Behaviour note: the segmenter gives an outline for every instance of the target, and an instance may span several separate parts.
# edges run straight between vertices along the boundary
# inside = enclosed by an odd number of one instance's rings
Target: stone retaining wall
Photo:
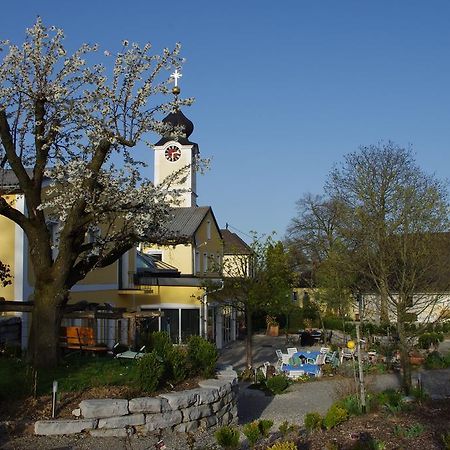
[[[160,430],[169,429],[180,432],[195,431],[200,428],[204,429],[212,427],[237,423],[237,373],[229,367],[218,372],[217,379],[210,379],[199,382],[199,388],[184,391],[162,394],[156,397],[148,397],[134,398],[130,400],[122,399],[103,399],[83,400],[73,414],[78,418],[71,420],[43,420],[35,422],[35,435],[51,435],[74,434],[88,431],[91,436],[113,436],[122,437],[135,433],[143,435]]]

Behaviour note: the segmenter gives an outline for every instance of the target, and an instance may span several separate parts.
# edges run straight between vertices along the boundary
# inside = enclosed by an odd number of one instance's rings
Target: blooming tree
[[[1,260],[0,262],[0,285],[4,286],[4,287],[10,284],[11,284],[11,278],[10,267],[2,262]]]
[[[13,221],[23,229],[29,243],[30,259],[35,277],[33,314],[29,347],[31,359],[36,367],[56,365],[58,357],[58,336],[63,308],[67,301],[70,288],[95,268],[109,265],[140,241],[158,241],[164,231],[163,224],[170,214],[169,199],[180,194],[170,187],[184,175],[183,171],[175,174],[157,187],[140,173],[143,163],[137,160],[132,150],[139,142],[150,145],[151,133],[182,135],[182,129],[171,129],[156,117],[181,105],[191,103],[192,99],[164,101],[164,95],[169,93],[169,70],[181,68],[180,46],[164,50],[161,55],[151,55],[151,44],[140,45],[123,41],[121,51],[113,58],[108,50],[100,54],[99,45],[84,44],[70,55],[65,47],[63,30],[45,26],[39,17],[35,24],[27,30],[25,42],[20,46],[4,41],[0,43],[0,48],[5,54],[0,64],[0,194],[8,193],[7,183],[2,183],[2,176],[14,174],[16,182],[12,189],[24,196],[25,211],[21,211],[8,202],[7,197],[0,197],[0,214]],[[91,58],[96,61],[104,57],[107,64],[87,63]],[[107,75],[110,65],[113,73]]]

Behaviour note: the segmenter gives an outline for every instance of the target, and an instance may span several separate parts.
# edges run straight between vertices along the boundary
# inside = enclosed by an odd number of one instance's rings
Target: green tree
[[[0,196],[0,213],[23,229],[29,243],[30,259],[35,279],[29,348],[31,358],[35,365],[44,368],[56,365],[58,358],[58,336],[63,309],[68,299],[68,291],[94,268],[108,266],[140,241],[157,242],[170,213],[168,192],[172,179],[157,187],[148,179],[142,178],[140,170],[143,164],[134,157],[133,150],[139,143],[150,144],[152,132],[181,136],[184,130],[172,130],[158,119],[158,113],[165,113],[191,101],[176,100],[161,104],[152,101],[169,93],[169,70],[180,67],[182,62],[178,44],[173,50],[165,49],[161,55],[151,55],[151,44],[140,45],[123,40],[121,51],[113,58],[108,51],[103,52],[107,64],[88,63],[94,53],[99,52],[99,46],[84,44],[72,54],[64,46],[64,31],[53,27],[47,28],[39,17],[35,24],[27,30],[23,45],[13,45],[6,41],[0,42],[0,50],[4,56],[0,63],[0,169],[14,174],[17,181],[11,192],[11,185],[0,183],[0,195],[20,191],[24,195],[26,214],[16,209]],[[169,194],[177,198],[178,192],[171,190]]]
[[[237,253],[233,256],[224,260],[222,270],[224,278],[224,286],[222,290],[211,294],[212,299],[228,303],[245,314],[246,328],[246,365],[251,368],[253,364],[253,336],[252,317],[258,311],[288,311],[286,306],[290,301],[291,275],[287,263],[287,257],[282,244],[274,241],[272,236],[259,236],[253,232],[253,240],[250,246],[251,254],[241,254]]]
[[[437,317],[437,308],[443,303],[443,292],[448,289],[448,250],[449,246],[448,223],[448,201],[446,187],[433,176],[426,174],[416,163],[411,151],[389,142],[360,148],[358,152],[347,154],[342,164],[334,168],[329,176],[326,188],[331,198],[343,203],[349,212],[341,229],[342,236],[350,243],[349,248],[357,249],[358,265],[354,266],[361,276],[370,280],[377,297],[365,296],[370,301],[375,301],[382,321],[386,321],[389,314],[396,323],[403,378],[403,390],[408,393],[411,386],[411,371],[409,361],[410,342],[405,327],[412,315],[422,316],[422,320],[433,320]]]

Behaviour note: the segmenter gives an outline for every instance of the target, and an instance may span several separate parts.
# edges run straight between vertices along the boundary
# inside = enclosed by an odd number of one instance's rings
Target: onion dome
[[[160,146],[171,140],[175,140],[184,145],[195,144],[189,141],[189,137],[192,133],[194,129],[194,125],[192,121],[187,118],[180,109],[178,109],[168,114],[163,120],[163,123],[169,125],[173,128],[177,128],[181,127],[184,135],[177,138],[175,137],[173,132],[171,130],[161,138],[156,144],[156,146]]]

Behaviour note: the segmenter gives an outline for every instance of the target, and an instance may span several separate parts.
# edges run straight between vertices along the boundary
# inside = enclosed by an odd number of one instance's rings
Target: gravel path
[[[261,391],[247,388],[248,384],[242,383],[238,403],[239,422],[244,423],[259,418],[272,419],[277,426],[284,421],[302,424],[305,414],[315,411],[324,414],[337,398],[350,393],[354,384],[353,379],[328,379],[314,382],[293,384],[285,393],[275,396],[267,396]],[[450,398],[450,369],[423,371],[415,373],[413,377],[413,383],[417,382],[420,373],[424,389],[433,398]],[[385,374],[367,377],[366,382],[369,390],[377,392],[391,388],[396,389],[400,387],[400,377],[396,374]]]

